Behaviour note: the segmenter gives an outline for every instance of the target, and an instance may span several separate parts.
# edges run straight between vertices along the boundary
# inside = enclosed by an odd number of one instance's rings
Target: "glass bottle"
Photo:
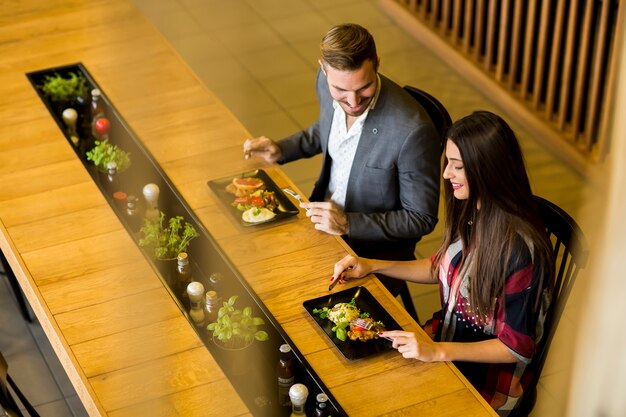
[[[108,118],[103,116],[96,119],[94,123],[95,128],[97,137],[100,141],[104,141],[109,139],[110,122]]]
[[[120,190],[119,179],[117,173],[117,165],[115,161],[111,161],[107,163],[107,168],[106,185],[105,187],[111,196],[116,192]]]
[[[316,400],[317,402],[315,410],[314,417],[327,417],[329,416],[328,401],[328,397],[325,393],[321,393],[317,395]]]
[[[187,292],[189,299],[190,304],[189,315],[193,322],[196,327],[202,327],[205,325],[204,300],[204,286],[199,282],[195,281],[190,283],[187,287]]]
[[[306,416],[305,411],[305,406],[308,394],[308,390],[306,386],[302,384],[298,383],[292,386],[289,391],[289,394],[292,405],[292,411],[289,417],[299,417]]]
[[[91,90],[91,95],[92,97],[90,111],[91,119],[92,135],[94,138],[98,138],[98,134],[95,127],[95,124],[98,119],[105,116],[104,105],[101,96],[101,91],[97,88]]]
[[[126,199],[126,210],[125,212],[128,225],[132,233],[137,233],[141,227],[142,219],[140,215],[138,204],[139,202],[137,197],[133,195],[128,195]]]
[[[287,344],[283,344],[279,347],[280,357],[276,367],[276,371],[278,382],[278,405],[285,407],[290,407],[291,405],[289,390],[294,385],[295,379],[295,373],[293,361],[293,355],[291,347]]]
[[[206,292],[206,296],[205,315],[207,324],[216,321],[218,316],[219,304],[218,297],[216,291],[211,290]]]
[[[211,288],[219,294],[223,294],[223,287],[222,289],[223,282],[223,278],[222,274],[218,272],[213,272],[209,277],[209,281]]]
[[[192,273],[189,260],[188,254],[185,252],[180,252],[177,257],[177,262],[175,274],[176,278],[175,282],[176,290],[176,294],[183,297],[181,301],[187,309],[190,305],[190,299],[188,295],[188,287],[192,280]]]

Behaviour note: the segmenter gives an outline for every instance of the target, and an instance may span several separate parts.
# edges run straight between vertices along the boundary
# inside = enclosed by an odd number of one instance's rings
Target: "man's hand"
[[[269,163],[274,163],[282,158],[282,152],[279,146],[274,141],[264,136],[248,139],[243,143],[244,156],[246,160],[253,156],[257,156],[262,158]]]
[[[344,211],[338,206],[331,202],[310,202],[300,204],[300,207],[307,209],[307,215],[315,225],[316,229],[332,235],[343,235],[348,234],[349,230],[348,218]]]

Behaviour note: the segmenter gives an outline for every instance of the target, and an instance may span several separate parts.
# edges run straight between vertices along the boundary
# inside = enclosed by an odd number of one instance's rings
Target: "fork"
[[[351,325],[356,326],[363,328],[368,331],[375,327],[376,327],[376,323],[371,321],[370,321],[360,318],[356,319],[355,319],[350,322]],[[377,334],[379,338],[382,338],[393,342],[394,340],[395,339],[389,337],[383,336],[380,335],[380,331],[378,331]]]
[[[282,191],[288,194],[294,198],[300,203],[302,203],[304,202],[301,196],[290,188],[283,188]],[[310,209],[306,209],[307,213],[309,210]]]
[[[357,326],[369,331],[370,330],[375,326],[375,323],[361,318],[358,318],[351,321],[350,324],[354,326]]]
[[[300,202],[301,204],[303,201],[300,195],[291,189],[289,188],[283,188],[282,191],[290,195]]]

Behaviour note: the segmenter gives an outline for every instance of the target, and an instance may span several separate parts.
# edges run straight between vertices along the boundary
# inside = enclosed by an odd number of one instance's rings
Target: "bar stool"
[[[39,415],[35,409],[30,403],[13,380],[8,373],[8,364],[0,351],[0,412],[4,411],[4,413],[10,417],[24,417],[28,416],[33,417],[39,417]],[[16,401],[11,394],[11,390],[13,391],[21,403],[25,410],[26,414],[19,407]]]
[[[20,286],[15,275],[2,251],[0,251],[0,260],[2,264],[3,271],[1,274],[6,276],[12,289],[22,315],[27,322],[32,322],[33,320],[30,313],[25,299]]]

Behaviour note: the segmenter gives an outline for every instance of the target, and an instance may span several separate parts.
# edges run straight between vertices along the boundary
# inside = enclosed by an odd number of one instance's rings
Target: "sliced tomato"
[[[365,331],[366,329],[359,326],[352,326],[351,330],[354,331],[358,332],[361,331]]]
[[[257,206],[261,207],[265,205],[264,201],[262,196],[254,195],[253,194],[250,198],[250,204],[254,205],[252,206]]]
[[[247,189],[254,189],[262,187],[264,183],[261,179],[253,177],[249,177],[245,178],[234,178],[233,180],[233,184],[238,187],[240,188]]]

